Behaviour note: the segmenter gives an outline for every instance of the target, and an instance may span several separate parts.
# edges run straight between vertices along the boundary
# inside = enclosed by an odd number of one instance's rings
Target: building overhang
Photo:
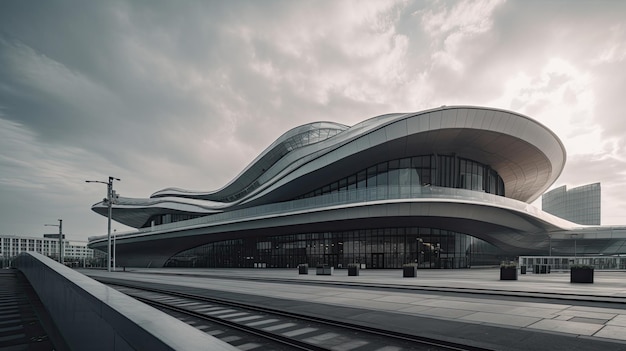
[[[522,207],[516,208],[477,200],[459,199],[415,198],[362,202],[285,212],[192,225],[166,225],[117,236],[117,260],[120,265],[137,266],[162,266],[169,258],[183,250],[212,242],[254,237],[277,236],[281,235],[316,232],[328,232],[406,226],[438,228],[468,234],[491,243],[506,251],[521,250],[529,254],[540,252],[547,243],[549,232],[567,230],[570,223],[536,210],[527,211]],[[106,250],[106,236],[90,239],[89,248]]]

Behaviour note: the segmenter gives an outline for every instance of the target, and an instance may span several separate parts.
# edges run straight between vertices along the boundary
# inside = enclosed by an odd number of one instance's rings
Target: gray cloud
[[[626,73],[621,68],[626,60],[626,24],[622,15],[626,6],[620,2],[522,1],[447,1],[417,2],[343,1],[135,2],[117,0],[104,2],[47,1],[43,3],[5,1],[0,6],[0,150],[1,231],[35,235],[43,231],[40,223],[66,216],[68,228],[79,238],[103,232],[103,220],[88,209],[103,196],[105,189],[83,183],[84,179],[104,179],[110,174],[123,179],[116,186],[122,195],[144,197],[161,188],[172,186],[208,191],[223,186],[282,133],[295,126],[319,120],[330,120],[350,125],[379,114],[418,110],[446,104],[493,105],[527,114],[554,129],[570,150],[570,162],[557,184],[579,185],[599,179],[584,164],[591,163],[614,177],[602,177],[605,198],[621,206],[618,197],[624,190],[618,169],[623,163],[625,128],[617,102],[626,85]],[[586,153],[579,138],[593,138]],[[621,223],[618,215],[610,215],[611,221]]]

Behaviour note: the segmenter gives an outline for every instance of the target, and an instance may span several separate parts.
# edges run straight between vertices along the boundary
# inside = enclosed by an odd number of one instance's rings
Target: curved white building
[[[148,199],[119,198],[113,209],[113,220],[139,229],[117,238],[117,262],[124,266],[295,267],[298,263],[344,265],[354,262],[364,263],[373,268],[394,268],[408,262],[416,262],[422,267],[465,267],[475,264],[490,263],[520,255],[537,255],[545,252],[551,236],[589,229],[538,210],[529,204],[546,191],[562,172],[567,153],[558,137],[544,126],[525,116],[507,111],[481,107],[455,106],[403,114],[390,114],[372,118],[351,127],[331,122],[317,122],[292,129],[276,140],[233,180],[219,190],[198,192],[171,188],[158,191]],[[106,237],[90,239],[90,247],[106,250]],[[103,202],[93,205],[94,212],[107,216],[107,207]]]

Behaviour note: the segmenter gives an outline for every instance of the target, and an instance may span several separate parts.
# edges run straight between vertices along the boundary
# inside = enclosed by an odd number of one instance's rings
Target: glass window
[[[504,185],[497,173],[486,166],[474,161],[463,159],[458,159],[454,156],[444,155],[428,155],[392,160],[381,163],[363,170],[318,189],[297,198],[305,198],[338,191],[368,188],[372,190],[367,192],[369,199],[381,198],[389,195],[395,197],[399,195],[403,197],[410,196],[418,196],[422,191],[421,187],[430,185],[461,188],[478,191],[486,191],[498,195],[504,195]],[[386,187],[378,195],[378,187]]]
[[[377,173],[377,169],[376,166],[374,166],[367,169],[367,187],[376,187],[377,181],[376,177]]]
[[[415,170],[411,168],[401,168],[400,171],[399,178],[399,182],[400,186],[408,186],[410,187],[412,183],[412,174],[413,174]]]
[[[345,178],[339,180],[339,190],[341,191],[343,191],[347,190],[347,179]]]
[[[361,171],[357,174],[357,188],[361,189],[366,187],[366,174],[367,174],[365,170]]]
[[[467,171],[466,166],[467,168],[467,161],[460,158],[459,163],[459,178],[457,183],[457,187],[460,188],[467,188],[466,179],[466,175]]]
[[[387,162],[382,162],[384,163],[379,163],[377,167],[378,178],[376,184],[376,186],[386,186],[389,184],[388,181],[387,172],[388,168],[387,166]]]
[[[337,182],[333,182],[335,183],[331,183],[330,188],[330,192],[332,193],[337,192],[339,187],[339,183]]]
[[[378,173],[377,178],[377,198],[379,199],[386,198],[387,196],[388,175],[387,171],[388,169],[386,161],[385,163],[378,164],[377,169]]]
[[[352,175],[348,177],[348,189],[351,190],[356,188],[357,187],[357,183],[356,182],[357,177],[356,175]]]
[[[423,168],[422,167],[422,157],[412,157],[411,161],[412,163],[412,167],[419,169]]]
[[[388,171],[389,195],[391,197],[397,197],[399,194],[399,176],[400,170],[396,168],[397,169],[391,169]]]
[[[388,163],[386,162],[384,162],[377,165],[377,173],[379,173],[379,174],[387,171],[388,169]]]

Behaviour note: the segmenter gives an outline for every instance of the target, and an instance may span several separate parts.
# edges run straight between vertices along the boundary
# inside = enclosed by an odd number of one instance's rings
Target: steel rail
[[[179,292],[156,288],[135,285],[118,281],[112,282],[104,282],[111,286],[120,286],[134,289],[142,291],[147,291],[161,294],[228,306],[290,318],[307,321],[349,330],[371,334],[387,338],[416,343],[426,346],[458,351],[486,351],[490,349],[469,345],[465,345],[457,343],[419,336],[388,330],[351,323],[344,321],[339,322],[334,320],[321,317],[317,317],[264,307],[245,303],[193,294]],[[193,313],[195,317],[206,319],[206,315],[180,308],[163,304],[164,307],[173,310],[178,309],[183,313]],[[146,298],[133,296],[135,298],[149,304],[153,304],[152,300]],[[305,345],[311,350],[328,350],[325,348],[321,348],[308,344]],[[219,319],[214,321],[220,323],[224,321]],[[271,335],[276,337],[276,333]],[[259,336],[266,337],[265,334]],[[263,334],[268,332],[262,331]],[[279,335],[280,338],[285,338]]]
[[[217,317],[211,316],[187,309],[152,300],[144,297],[136,296],[131,296],[134,298],[154,307],[170,310],[214,323],[218,324],[260,337],[300,350],[315,351],[326,351],[327,349],[306,343],[277,334],[258,329]]]

